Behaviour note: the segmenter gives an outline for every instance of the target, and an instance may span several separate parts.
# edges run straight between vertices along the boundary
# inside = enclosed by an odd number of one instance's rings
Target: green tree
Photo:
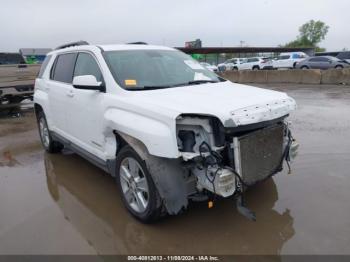
[[[317,45],[323,40],[324,40],[329,30],[329,26],[324,23],[325,22],[319,21],[310,20],[310,21],[302,25],[299,29],[299,33],[300,33],[296,40],[290,42],[283,46],[288,47],[312,47],[316,48],[316,51],[323,51],[326,49],[322,48],[321,48]]]

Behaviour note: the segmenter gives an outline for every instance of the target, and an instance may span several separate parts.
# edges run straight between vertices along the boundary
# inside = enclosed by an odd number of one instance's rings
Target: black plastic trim
[[[239,134],[240,135],[244,133],[245,132],[251,131],[269,126],[277,123],[282,121],[287,117],[290,115],[288,113],[287,115],[271,120],[261,122],[252,124],[235,127],[225,128],[225,131],[226,135],[235,135]]]
[[[106,161],[99,158],[77,145],[68,140],[55,132],[51,131],[50,132],[50,133],[54,140],[55,140],[61,143],[67,148],[84,158],[96,166],[100,168],[113,176],[117,175],[116,174],[115,165],[114,165],[116,160],[115,159],[111,159]]]

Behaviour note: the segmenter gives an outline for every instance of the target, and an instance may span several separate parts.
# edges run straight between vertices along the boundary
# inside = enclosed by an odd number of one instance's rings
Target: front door
[[[72,136],[72,142],[89,152],[100,157],[102,160],[104,157],[104,137],[102,133],[103,115],[103,102],[105,93],[99,91],[78,89],[73,87],[70,99],[70,111],[68,117],[69,132]],[[86,52],[80,52],[77,58],[73,76],[90,75],[96,76],[96,81],[103,82],[103,77],[99,66],[93,54]]]

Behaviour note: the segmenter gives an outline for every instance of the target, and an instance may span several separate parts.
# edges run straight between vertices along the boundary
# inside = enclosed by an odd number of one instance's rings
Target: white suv
[[[282,53],[278,56],[276,60],[273,61],[273,68],[276,69],[288,68],[291,69],[295,68],[297,63],[302,61],[303,60],[309,56],[304,53],[305,52],[290,52],[286,53]]]
[[[236,66],[238,70],[255,70],[268,69],[272,69],[272,62],[269,58],[263,57],[249,57],[251,58],[246,58],[243,60]]]
[[[231,83],[219,77],[182,52],[171,48],[141,44],[109,45],[94,46],[82,41],[62,46],[48,54],[40,74],[35,83],[35,108],[42,145],[50,153],[60,152],[64,147],[79,154],[115,177],[124,203],[129,212],[144,223],[154,220],[165,214],[177,214],[188,206],[189,201],[207,200],[212,201],[216,194],[225,198],[236,194],[238,211],[254,220],[253,214],[242,205],[242,193],[246,188],[281,171],[284,159],[288,161],[294,155],[296,147],[285,119],[296,106],[295,101],[284,93]]]

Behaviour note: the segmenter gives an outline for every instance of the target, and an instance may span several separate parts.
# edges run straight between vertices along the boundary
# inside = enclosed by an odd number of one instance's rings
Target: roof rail
[[[70,47],[77,46],[85,45],[89,45],[89,43],[85,41],[80,40],[80,41],[68,43],[57,47],[57,48],[54,49],[57,50]]]
[[[131,42],[126,44],[129,44],[142,45],[149,45],[145,42],[144,42],[138,41],[140,42]]]

